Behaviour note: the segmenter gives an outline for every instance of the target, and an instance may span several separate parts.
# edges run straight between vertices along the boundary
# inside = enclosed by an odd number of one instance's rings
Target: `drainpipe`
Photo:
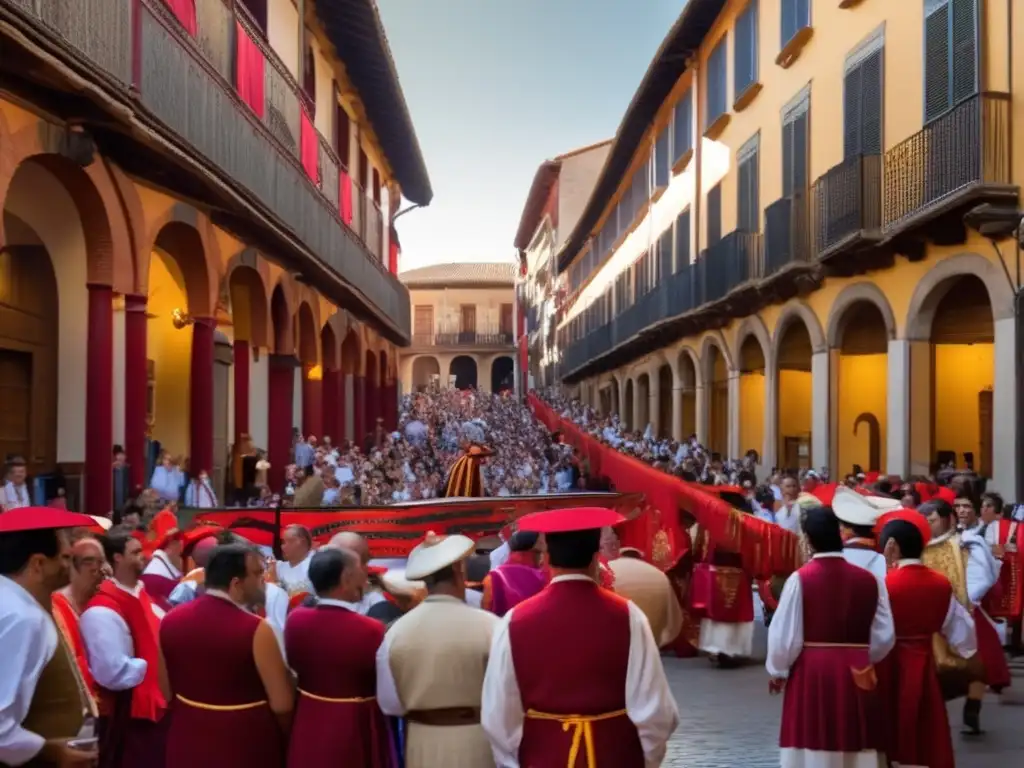
[[[306,53],[305,0],[296,0],[298,19],[298,65],[297,69],[298,77],[298,85],[301,92],[305,83],[306,65]]]
[[[694,176],[695,189],[692,205],[693,214],[692,222],[694,250],[691,256],[691,265],[699,257],[700,251],[702,216],[701,217],[703,199],[702,190],[702,141],[703,135],[701,130],[703,111],[700,84],[700,69],[698,55],[694,52],[688,65],[692,71],[692,82],[691,91],[693,95],[694,112],[692,125],[693,133],[695,171]]]

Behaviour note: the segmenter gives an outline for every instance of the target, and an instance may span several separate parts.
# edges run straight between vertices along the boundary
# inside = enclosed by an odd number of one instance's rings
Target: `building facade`
[[[541,164],[535,174],[520,219],[514,243],[524,273],[518,287],[519,302],[524,316],[524,330],[526,335],[527,387],[545,387],[553,385],[557,381],[560,357],[555,330],[560,290],[564,283],[559,277],[554,258],[568,234],[572,232],[589,198],[607,157],[612,141],[608,140],[563,154]]]
[[[569,282],[559,326],[563,381],[583,399],[641,429],[650,422],[661,435],[696,435],[716,452],[735,457],[755,448],[766,467],[824,466],[843,474],[857,466],[907,477],[948,461],[972,466],[1008,496],[1020,498],[1018,385],[1019,185],[1024,176],[1023,131],[1017,129],[1024,56],[1014,42],[1024,31],[1024,18],[1007,0],[843,0],[690,0],[664,42],[620,125],[606,165],[582,215],[555,260]]]
[[[452,263],[435,265],[403,272],[398,276],[408,289],[412,320],[412,344],[399,352],[399,375],[403,392],[421,391],[433,386],[477,389],[487,392],[515,389],[515,350],[517,322],[514,291],[515,271],[513,265],[500,263]]]
[[[302,1],[303,18],[290,0],[0,0],[0,205],[0,289],[4,294],[0,325],[0,453],[25,455],[33,475],[61,472],[68,480],[72,504],[99,515],[111,509],[111,449],[117,443],[126,448],[134,486],[145,484],[154,446],[189,459],[191,471],[209,470],[221,486],[230,446],[246,434],[270,454],[272,481],[283,476],[294,428],[321,436],[360,438],[372,429],[377,416],[396,419],[397,349],[410,341],[409,295],[397,278],[397,243],[390,224],[402,197],[425,206],[432,190],[373,0]]]

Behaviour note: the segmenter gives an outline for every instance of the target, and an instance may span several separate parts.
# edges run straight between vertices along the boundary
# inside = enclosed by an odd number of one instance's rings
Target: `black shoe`
[[[980,714],[982,703],[980,700],[968,699],[965,702],[963,714],[963,726],[962,734],[969,736],[978,736],[984,733],[980,726]]]

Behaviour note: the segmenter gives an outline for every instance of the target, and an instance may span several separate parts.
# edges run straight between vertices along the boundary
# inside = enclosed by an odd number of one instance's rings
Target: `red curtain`
[[[399,248],[397,243],[393,239],[389,243],[389,270],[391,274],[398,274],[399,252]]]
[[[195,5],[195,0],[165,0],[166,4],[188,33],[194,38],[197,33],[197,19]]]
[[[346,226],[351,226],[353,218],[353,208],[352,183],[347,171],[342,169],[339,173],[339,211]]]
[[[789,574],[799,566],[799,543],[796,536],[778,526],[740,511],[700,486],[663,472],[633,457],[623,454],[585,433],[574,423],[562,418],[532,393],[528,399],[539,420],[552,431],[560,431],[564,442],[573,445],[580,457],[588,462],[590,475],[608,477],[618,492],[643,493],[649,506],[653,508],[652,517],[658,519],[673,548],[673,557],[681,553],[675,551],[686,540],[680,518],[680,510],[690,513],[707,532],[710,540],[742,553],[753,575],[758,578]],[[620,533],[623,545],[627,545],[625,536]]]
[[[317,183],[318,177],[319,144],[316,130],[308,113],[303,108],[301,116],[300,155],[302,165],[310,179]]]
[[[261,49],[253,40],[243,25],[236,21],[236,86],[240,99],[249,106],[258,117],[262,119],[265,113],[265,78],[264,74],[265,58]]]

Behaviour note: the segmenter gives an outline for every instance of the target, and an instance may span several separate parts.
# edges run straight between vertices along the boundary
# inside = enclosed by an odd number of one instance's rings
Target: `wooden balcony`
[[[362,229],[343,215],[344,184],[352,184],[351,201],[365,199],[325,137],[314,131],[316,168],[302,162],[302,121],[309,102],[282,61],[266,43],[238,0],[196,0],[196,36],[192,37],[161,0],[0,0],[0,19],[24,34],[16,61],[42,61],[36,68],[7,64],[18,77],[24,77],[27,97],[41,100],[57,114],[80,118],[81,105],[70,100],[82,97],[81,88],[67,83],[67,70],[90,84],[104,117],[92,107],[84,127],[95,133],[100,149],[130,172],[211,207],[215,222],[257,246],[288,269],[300,273],[327,296],[377,320],[387,335],[404,344],[411,334],[408,290],[388,271],[383,245],[384,215],[370,200]],[[251,107],[241,98],[235,84],[238,42],[240,34],[248,35],[264,55],[263,103]],[[6,58],[15,46],[3,40]],[[56,58],[60,66],[47,64],[44,57]]]
[[[452,351],[475,352],[509,352],[515,349],[514,334],[510,331],[504,331],[496,327],[473,331],[461,330],[457,328],[438,327],[433,332],[425,331],[418,331],[413,334],[410,353],[422,353]]]

